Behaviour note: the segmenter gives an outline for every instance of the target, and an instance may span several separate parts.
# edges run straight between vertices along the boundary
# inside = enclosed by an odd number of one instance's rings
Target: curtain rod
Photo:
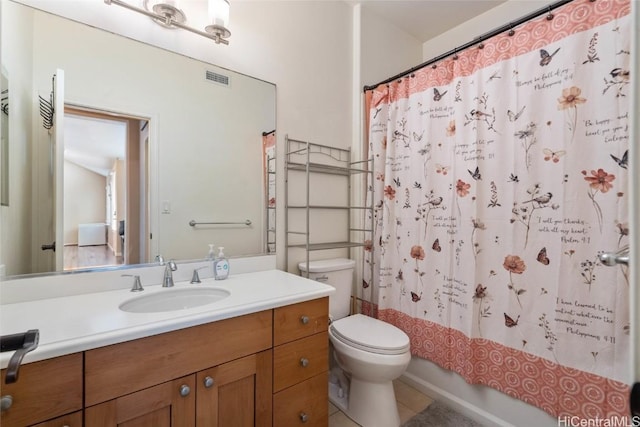
[[[574,0],[560,0],[556,2],[528,14],[514,21],[510,22],[473,39],[473,40],[418,65],[374,85],[368,86],[364,86],[364,91],[370,90],[374,89],[380,85],[388,83],[403,77],[441,60],[482,42],[503,32],[511,30],[515,27],[544,14],[548,13],[557,8],[573,1]],[[588,0],[594,2],[597,0]]]

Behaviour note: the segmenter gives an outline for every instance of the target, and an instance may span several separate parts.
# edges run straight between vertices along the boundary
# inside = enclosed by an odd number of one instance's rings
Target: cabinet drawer
[[[18,382],[11,384],[4,384],[6,370],[2,370],[2,396],[11,395],[13,399],[11,407],[1,413],[0,424],[4,427],[31,425],[82,409],[82,353],[77,353],[69,355],[22,365],[19,370]]]
[[[85,352],[85,406],[91,406],[139,390],[159,384],[216,365],[270,348],[272,341],[272,310],[261,312],[206,324],[91,350]]]
[[[289,388],[278,393],[274,397],[274,426],[284,426],[327,427],[328,423],[328,373],[325,372],[306,381]]]
[[[32,426],[33,427],[82,427],[82,411],[78,411],[71,414],[59,417],[55,419]]]
[[[314,334],[328,329],[328,297],[318,299],[278,308],[274,310],[274,346],[278,345]]]
[[[327,331],[285,344],[274,348],[274,383],[273,381],[274,392],[279,391],[317,375],[328,370],[328,332]]]

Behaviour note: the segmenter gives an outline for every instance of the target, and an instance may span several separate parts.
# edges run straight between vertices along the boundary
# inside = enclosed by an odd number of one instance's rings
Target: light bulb
[[[209,23],[212,25],[228,28],[229,22],[229,11],[230,7],[229,0],[208,0],[208,5]]]

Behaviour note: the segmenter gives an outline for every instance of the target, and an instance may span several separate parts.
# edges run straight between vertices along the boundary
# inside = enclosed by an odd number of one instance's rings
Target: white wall
[[[69,161],[65,161],[64,168],[64,245],[77,244],[78,230],[78,225],[86,223],[105,223],[106,199],[105,189],[106,185],[106,179],[104,176],[88,170]]]
[[[553,1],[545,0],[509,0],[490,10],[444,33],[425,42],[422,47],[423,62],[427,61],[449,51],[470,41],[499,27],[553,3]]]
[[[32,204],[30,188],[31,184],[30,143],[32,137],[31,126],[31,105],[32,89],[31,85],[32,57],[18,45],[12,44],[6,38],[2,38],[0,51],[2,67],[7,74],[10,95],[9,135],[9,206],[0,206],[0,265],[5,265],[5,273],[9,275],[22,274],[31,271],[31,208]],[[32,36],[31,13],[27,11],[7,20],[5,11],[12,5],[5,2],[1,4],[2,28],[11,31],[28,41]],[[40,244],[48,242],[36,242]]]
[[[362,86],[375,84],[415,66],[422,62],[422,43],[416,38],[397,27],[389,23],[363,6],[361,22],[361,50],[360,54],[361,62],[361,77],[362,85],[359,89],[361,93]]]

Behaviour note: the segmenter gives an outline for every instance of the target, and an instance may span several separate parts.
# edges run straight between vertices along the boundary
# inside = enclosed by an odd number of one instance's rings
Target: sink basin
[[[127,301],[120,305],[119,309],[126,312],[139,313],[149,313],[173,311],[193,308],[214,303],[218,301],[222,300],[230,295],[229,291],[223,289],[213,288],[184,288],[182,289],[163,289],[155,293],[138,297]]]

